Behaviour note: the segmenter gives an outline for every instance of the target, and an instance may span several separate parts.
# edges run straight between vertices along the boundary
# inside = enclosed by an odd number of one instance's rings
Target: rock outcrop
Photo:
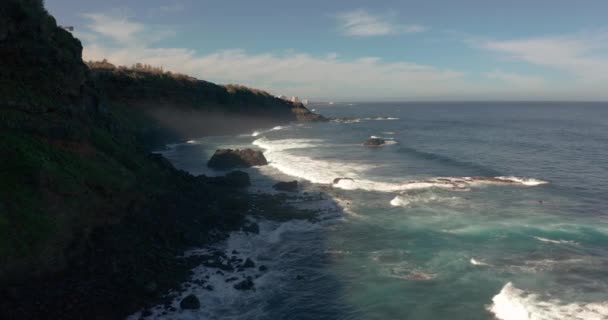
[[[214,169],[218,169],[222,170],[236,168],[246,168],[254,166],[258,166],[267,165],[268,163],[262,152],[257,150],[247,149],[242,150],[236,149],[218,149],[207,163],[207,166]]]
[[[366,140],[363,145],[366,146],[381,146],[385,144],[386,142],[387,141],[381,138],[373,137]]]
[[[193,310],[200,309],[200,302],[198,298],[193,294],[191,294],[182,299],[180,303],[180,308],[186,310]]]
[[[279,182],[274,185],[273,186],[274,189],[279,191],[292,192],[297,192],[298,190],[298,181],[294,180],[294,181],[283,182]]]
[[[238,171],[233,171],[229,173],[224,176],[212,177],[207,178],[211,184],[227,187],[234,188],[244,188],[250,186],[251,184],[249,175],[245,172],[236,170]]]

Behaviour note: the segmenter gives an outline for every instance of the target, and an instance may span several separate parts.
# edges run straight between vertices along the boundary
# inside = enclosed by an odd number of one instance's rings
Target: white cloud
[[[523,61],[531,64],[549,67],[566,72],[575,77],[578,81],[591,83],[608,80],[608,58],[605,53],[607,48],[608,33],[600,32],[591,34],[587,33],[572,35],[532,38],[500,41],[500,40],[479,41],[475,44],[482,48],[503,54],[513,59]]]
[[[130,21],[126,17],[118,18],[99,13],[89,13],[83,15],[89,19],[91,23],[88,26],[92,32],[105,36],[115,41],[126,44],[133,42],[137,33],[143,31],[144,27],[142,24]]]
[[[167,70],[183,73],[217,83],[238,83],[270,91],[275,94],[294,95],[313,99],[352,100],[398,100],[501,99],[607,99],[608,95],[603,87],[603,82],[596,82],[591,85],[557,85],[553,82],[534,75],[515,73],[498,69],[490,72],[469,74],[458,70],[405,61],[386,61],[378,57],[343,58],[339,53],[333,52],[315,55],[291,49],[280,52],[251,53],[241,49],[221,50],[207,54],[201,54],[194,50],[177,47],[160,47],[156,41],[165,29],[100,14],[88,14],[91,23],[81,33],[84,46],[83,57],[87,60],[100,60],[106,58],[115,64],[130,65],[139,62],[163,67]],[[551,42],[517,41],[488,41],[477,43],[480,47],[532,63],[558,67],[575,72],[580,76],[606,77],[607,60],[591,56],[591,43],[585,42],[585,46]],[[164,36],[172,34],[168,31]]]
[[[485,73],[485,77],[493,80],[497,80],[516,88],[529,89],[539,89],[545,86],[546,82],[544,78],[537,76],[515,73],[511,72],[507,72],[499,70],[494,71]]]
[[[385,62],[375,57],[366,57],[353,60],[342,60],[333,55],[318,57],[305,53],[297,52],[250,54],[243,50],[224,50],[206,55],[199,55],[195,51],[182,48],[108,48],[98,44],[85,46],[84,54],[85,59],[98,60],[105,58],[114,63],[128,65],[138,62],[165,67],[165,69],[190,74],[199,78],[220,83],[239,83],[265,89],[276,94],[284,94],[304,96],[313,98],[360,99],[401,99],[407,97],[420,98],[451,94],[463,87],[463,73],[457,71],[440,69],[431,66],[421,65],[405,62]]]
[[[359,36],[363,37],[370,36],[376,36],[407,33],[417,33],[425,31],[425,27],[418,25],[400,25],[392,22],[389,16],[373,15],[364,10],[361,9],[342,13],[337,15],[337,16],[341,28],[346,35],[353,36]]]

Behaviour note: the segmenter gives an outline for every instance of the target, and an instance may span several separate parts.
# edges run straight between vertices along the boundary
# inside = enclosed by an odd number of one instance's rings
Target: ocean
[[[275,181],[299,180],[302,194],[322,194],[322,200],[294,201],[294,205],[321,209],[318,221],[259,221],[259,235],[236,232],[217,246],[268,267],[268,272],[255,276],[255,291],[235,290],[225,277],[208,268],[196,268],[194,278],[206,277],[215,287],[210,291],[193,285],[187,290],[201,298],[202,310],[165,312],[154,310],[150,318],[163,319],[578,319],[593,320],[608,319],[608,104],[594,103],[504,102],[357,103],[310,107],[323,115],[345,119],[323,123],[300,123],[266,129],[238,136],[206,137],[171,146],[164,154],[178,167],[196,174],[221,175],[204,166],[216,148],[257,148],[263,150],[270,166],[247,169],[254,183],[249,192],[274,192],[271,187]],[[372,136],[384,138],[388,143],[379,147],[366,147],[361,144]]]

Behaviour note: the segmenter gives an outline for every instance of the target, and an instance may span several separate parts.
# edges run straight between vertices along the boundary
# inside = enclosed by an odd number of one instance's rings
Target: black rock
[[[180,308],[183,309],[188,309],[192,310],[196,309],[200,309],[200,301],[195,295],[191,294],[187,296],[180,302]]]
[[[262,152],[260,151],[249,149],[240,150],[238,149],[234,150],[230,149],[218,149],[207,163],[208,167],[216,169],[246,168],[256,166],[267,165],[268,163]]]
[[[245,172],[241,171],[234,171],[229,173],[224,176],[212,177],[206,179],[212,184],[228,187],[235,188],[244,188],[250,186],[251,184],[249,175]]]
[[[305,278],[301,275],[297,275],[296,280],[302,280]]]
[[[298,181],[297,181],[293,180],[295,181],[283,182],[279,182],[274,185],[273,186],[274,189],[280,191],[293,192],[297,192],[298,188]]]
[[[364,142],[364,146],[380,146],[385,144],[386,142],[384,139],[380,138],[369,138]]]
[[[242,268],[255,268],[255,263],[249,258],[247,258],[242,266]]]
[[[258,269],[259,271],[264,272],[268,270],[268,269],[265,265],[261,265]]]
[[[254,290],[254,285],[253,281],[249,278],[246,279],[234,285],[234,288],[238,290]]]
[[[245,224],[242,228],[243,231],[249,233],[259,234],[259,227],[257,223],[247,223],[249,224]]]

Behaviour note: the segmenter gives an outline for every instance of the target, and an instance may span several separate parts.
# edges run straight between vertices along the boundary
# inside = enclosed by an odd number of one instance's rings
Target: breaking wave
[[[571,244],[573,245],[578,244],[574,241],[564,240],[556,240],[540,237],[534,236],[535,239],[540,241],[542,242],[556,244]]]
[[[269,164],[285,174],[307,180],[313,183],[328,184],[333,187],[348,190],[360,190],[386,192],[395,192],[421,189],[436,188],[460,191],[468,191],[472,187],[477,187],[487,185],[510,185],[535,186],[548,183],[549,182],[531,178],[507,176],[487,177],[440,177],[400,182],[377,181],[366,179],[361,177],[364,172],[375,167],[374,165],[341,161],[332,159],[325,160],[315,159],[308,156],[298,155],[284,151],[289,150],[322,147],[325,140],[313,139],[289,139],[271,140],[264,138],[254,140],[253,144],[263,149],[265,157],[269,160]]]
[[[391,200],[390,203],[392,206],[399,207],[407,207],[432,203],[442,203],[444,204],[455,203],[461,200],[459,197],[449,196],[442,196],[434,193],[428,192],[427,193],[415,194],[410,194],[406,193],[398,195]]]
[[[608,301],[587,303],[583,302],[579,302],[565,303],[556,299],[550,299],[544,300],[537,294],[527,292],[517,288],[509,281],[502,289],[492,300],[494,302],[488,308],[498,319],[505,320],[552,320],[571,319],[602,320],[608,318]]]

